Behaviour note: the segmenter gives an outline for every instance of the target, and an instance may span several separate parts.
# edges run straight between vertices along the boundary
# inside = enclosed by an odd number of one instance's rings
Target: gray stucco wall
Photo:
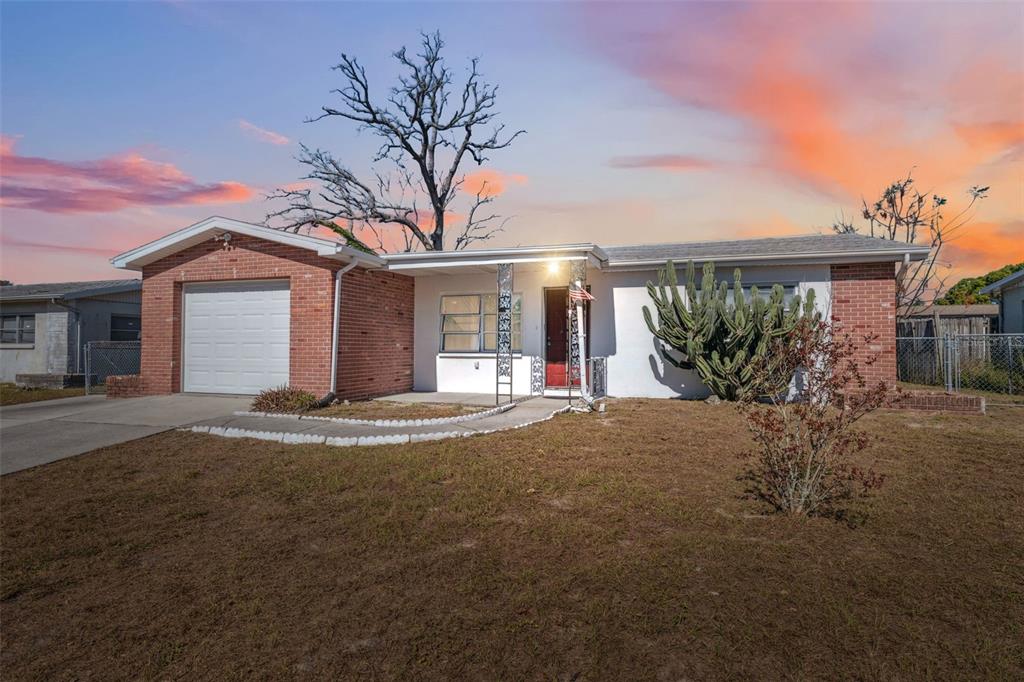
[[[36,331],[34,344],[0,345],[0,381],[13,382],[17,374],[32,373],[64,374],[84,371],[84,347],[87,342],[97,340],[110,340],[111,315],[141,316],[140,292],[133,292],[96,298],[78,299],[69,302],[78,311],[77,315],[61,305],[45,302],[0,302],[1,314],[35,314]]]
[[[0,314],[35,314],[35,342],[31,344],[0,345],[0,381],[13,382],[16,374],[29,373],[66,373],[68,349],[68,312],[60,307],[44,302],[29,302],[23,303],[13,302],[0,305]]]
[[[1001,298],[1001,313],[1002,317],[1001,330],[1004,333],[1024,333],[1024,284],[1013,289],[1003,290]]]

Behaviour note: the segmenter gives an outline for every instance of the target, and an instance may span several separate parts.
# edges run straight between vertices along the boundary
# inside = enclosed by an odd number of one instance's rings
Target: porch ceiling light
[[[554,260],[549,260],[547,264],[547,269],[550,274],[556,274],[559,272],[561,265],[560,261]]]

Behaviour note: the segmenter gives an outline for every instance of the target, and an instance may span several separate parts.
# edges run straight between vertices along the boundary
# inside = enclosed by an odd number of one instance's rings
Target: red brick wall
[[[849,334],[858,345],[855,358],[861,362],[877,354],[878,360],[871,366],[861,364],[861,372],[868,382],[883,380],[891,384],[896,383],[896,308],[895,263],[884,263],[865,263],[831,266],[831,296],[832,318],[842,332]],[[875,339],[869,345],[863,342],[864,335],[875,335]]]
[[[339,341],[338,398],[358,399],[411,391],[413,386],[414,278],[393,273],[356,268],[342,276],[341,332]]]
[[[311,251],[234,233],[229,246],[209,240],[171,255],[143,268],[142,315],[142,389],[147,395],[181,391],[181,342],[182,287],[183,283],[260,279],[289,279],[291,294],[290,353],[290,384],[321,396],[329,391],[333,286],[334,273],[344,264],[320,257]],[[413,279],[390,273],[373,273],[357,268],[343,277],[343,292],[349,281],[383,283],[381,293],[406,286],[411,307]],[[376,380],[356,374],[360,395],[380,395],[409,389],[388,371],[380,373]],[[361,339],[358,348],[368,356],[375,353],[381,358],[395,354],[393,333]],[[361,315],[360,307],[372,303],[378,311],[380,307],[377,295],[359,295],[359,286],[353,285],[355,291],[342,315],[341,326],[345,330],[348,310]],[[408,322],[397,320],[399,328],[407,323],[411,340],[412,322],[410,312]],[[411,341],[407,344],[408,364],[412,366]],[[383,325],[389,320],[386,314],[379,317]],[[341,357],[347,356],[342,342]],[[411,370],[407,384],[411,388]]]
[[[124,398],[135,397],[143,395],[143,388],[142,377],[139,375],[108,375],[105,380],[106,398]]]
[[[902,408],[912,410],[953,412],[975,414],[984,414],[986,410],[986,403],[985,398],[973,395],[963,394],[954,394],[935,392],[915,392],[906,392],[903,402],[898,405]]]

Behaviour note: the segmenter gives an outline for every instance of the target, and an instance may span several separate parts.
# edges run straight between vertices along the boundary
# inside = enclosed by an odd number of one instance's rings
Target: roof
[[[594,268],[646,268],[663,265],[667,260],[704,262],[711,261],[724,265],[771,263],[804,263],[889,262],[924,259],[929,252],[929,247],[855,234],[823,234],[724,241],[710,241],[601,247],[592,243],[418,252],[379,255],[369,254],[332,240],[289,232],[215,216],[119,255],[111,260],[115,267],[134,270],[181,250],[228,232],[242,234],[310,250],[323,257],[415,274],[434,274],[456,267],[482,271],[491,271],[500,263],[512,262],[534,267],[548,261],[585,260]]]
[[[937,304],[935,305],[918,307],[910,310],[906,317],[922,317],[929,318],[937,314],[940,317],[998,317],[999,309],[998,304],[957,304],[945,305]]]
[[[226,218],[214,216],[111,258],[111,263],[120,269],[141,270],[143,266],[172,254],[221,235],[227,232],[259,238],[312,251],[322,257],[346,262],[356,261],[370,267],[380,267],[385,262],[381,257],[363,252],[335,241],[312,236],[293,233]]]
[[[141,281],[137,279],[122,279],[118,280],[109,280],[11,285],[0,287],[0,300],[6,301],[23,300],[47,300],[55,298],[66,300],[82,298],[141,290]]]
[[[1020,270],[1005,277],[979,290],[979,294],[999,295],[1003,290],[1015,287],[1015,286],[1024,285],[1024,270]]]
[[[764,260],[838,262],[849,260],[901,261],[906,253],[911,260],[922,260],[929,251],[928,247],[856,234],[817,234],[788,237],[778,237],[723,241],[710,241],[604,247],[610,266],[659,264],[671,259],[677,261],[712,261],[726,263],[760,261]]]

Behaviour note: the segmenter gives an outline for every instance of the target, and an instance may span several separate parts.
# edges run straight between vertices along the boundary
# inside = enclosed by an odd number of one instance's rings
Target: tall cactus
[[[648,282],[647,289],[657,311],[657,325],[646,305],[643,310],[646,323],[653,334],[664,343],[660,352],[667,362],[680,368],[695,370],[709,389],[721,399],[737,400],[749,390],[754,370],[753,358],[762,359],[771,370],[771,357],[767,357],[771,341],[791,333],[804,315],[819,321],[820,313],[815,310],[813,289],[809,291],[805,302],[795,295],[788,310],[784,304],[784,293],[781,285],[775,284],[767,300],[758,295],[757,287],[752,287],[749,300],[743,295],[740,269],[735,270],[731,302],[727,281],[716,286],[714,263],[705,263],[700,290],[696,288],[693,262],[688,262],[685,300],[679,293],[675,265],[671,260],[659,273],[659,284]],[[790,377],[780,377],[780,391]],[[674,358],[670,351],[681,355]]]

